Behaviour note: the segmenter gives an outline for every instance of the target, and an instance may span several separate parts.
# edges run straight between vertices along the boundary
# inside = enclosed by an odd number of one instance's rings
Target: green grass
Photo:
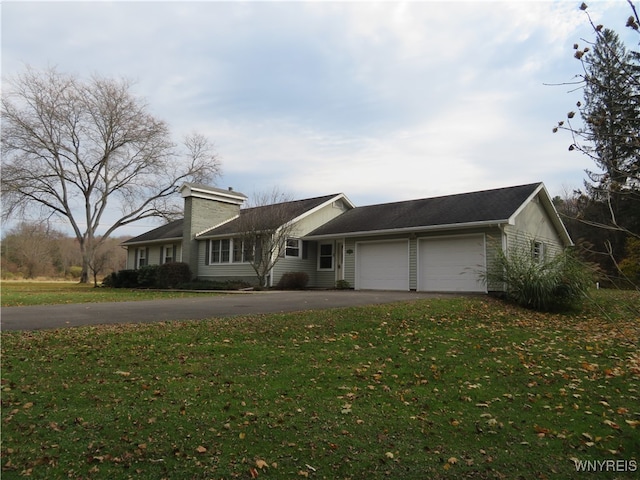
[[[176,298],[182,298],[201,295],[214,295],[210,292],[202,293],[171,291],[157,291],[128,289],[94,288],[92,284],[85,284],[61,282],[23,282],[3,281],[1,285],[1,307],[13,306],[44,305],[79,303],[114,302]]]
[[[92,327],[2,334],[2,437],[1,460],[3,478],[225,479],[238,478],[408,479],[441,478],[576,478],[574,459],[640,461],[640,385],[639,320],[623,309],[623,303],[640,301],[637,294],[600,292],[599,301],[607,310],[591,307],[569,315],[542,314],[509,306],[489,298],[434,299],[380,306],[190,322]],[[597,478],[637,478],[637,472],[598,473]]]

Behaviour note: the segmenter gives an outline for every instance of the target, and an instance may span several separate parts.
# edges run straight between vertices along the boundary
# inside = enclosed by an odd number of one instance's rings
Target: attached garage
[[[486,287],[481,278],[481,272],[486,269],[485,240],[484,235],[465,235],[460,236],[420,239],[418,246],[418,290],[422,291],[445,292],[486,292]]]
[[[355,289],[396,290],[409,290],[409,249],[407,239],[398,241],[370,242],[356,243],[356,268]]]

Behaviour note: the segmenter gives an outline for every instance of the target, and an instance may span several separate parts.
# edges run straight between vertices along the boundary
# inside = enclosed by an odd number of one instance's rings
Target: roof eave
[[[183,237],[172,237],[142,241],[126,241],[121,243],[121,246],[125,246],[125,247],[129,246],[144,245],[164,243],[169,243],[178,241],[181,242]]]
[[[385,229],[350,232],[342,232],[333,234],[321,235],[311,235],[302,237],[306,240],[314,240],[338,238],[351,237],[360,237],[376,235],[387,235],[422,232],[431,232],[467,229],[497,226],[503,225],[509,223],[509,219],[504,219],[500,220],[492,220],[451,224],[447,224],[423,226],[409,227],[390,229]]]

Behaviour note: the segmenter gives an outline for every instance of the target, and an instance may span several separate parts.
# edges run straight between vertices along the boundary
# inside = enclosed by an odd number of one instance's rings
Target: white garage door
[[[485,270],[485,243],[483,235],[472,235],[474,236],[452,237],[433,239],[424,239],[419,242],[418,261],[418,289],[424,291],[457,292],[485,292],[486,288],[480,277],[480,272]]]
[[[408,241],[398,241],[367,243],[357,243],[356,248],[356,289],[399,290],[409,290]]]

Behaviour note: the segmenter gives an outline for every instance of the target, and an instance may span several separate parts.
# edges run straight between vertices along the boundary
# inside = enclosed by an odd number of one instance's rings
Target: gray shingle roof
[[[448,225],[462,225],[483,222],[500,222],[508,220],[541,184],[534,183],[519,186],[430,198],[373,205],[353,208],[313,231],[306,237],[314,237],[393,230],[412,229],[422,227],[434,227]],[[272,216],[268,214],[270,209],[286,206],[288,210],[286,221],[291,220],[339,195],[334,194],[324,196],[240,210],[240,215],[253,215],[265,222],[262,226],[265,230],[274,226],[267,223]],[[182,237],[183,218],[169,223],[126,241],[123,245],[153,242]],[[199,238],[218,236],[228,236],[238,233],[241,219],[235,219],[200,234]]]
[[[251,215],[253,219],[257,219],[257,223],[251,223],[256,230],[264,230],[276,228],[285,223],[326,202],[340,194],[332,194],[323,196],[300,200],[244,209],[240,210],[240,217],[198,235],[198,238],[231,235],[238,233],[241,229],[243,222],[242,216],[247,215]],[[280,214],[274,215],[269,212],[273,209],[284,209],[284,215]],[[278,220],[279,225],[272,225],[274,219]]]
[[[179,219],[166,224],[123,242],[123,245],[141,243],[145,243],[167,239],[171,239],[182,238],[183,232],[183,225],[184,219]]]
[[[358,207],[348,211],[310,233],[308,237],[324,236],[363,232],[368,232],[448,225],[461,225],[479,222],[504,221],[510,218],[516,211],[534,192],[541,185],[539,183],[431,198]]]

